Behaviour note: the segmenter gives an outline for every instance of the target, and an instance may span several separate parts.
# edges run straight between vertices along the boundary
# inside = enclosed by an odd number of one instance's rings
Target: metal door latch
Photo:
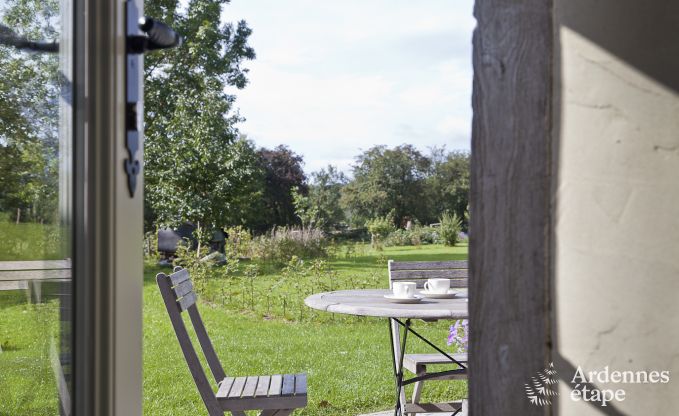
[[[141,54],[150,51],[179,47],[182,43],[182,37],[171,28],[163,23],[148,17],[140,17],[136,2],[129,0],[126,3],[126,90],[126,147],[128,155],[124,162],[124,169],[127,175],[130,197],[134,197],[137,185],[137,177],[141,170],[140,162],[137,156],[140,145],[140,133],[143,129],[143,110],[142,99],[140,91],[143,67],[141,68]]]

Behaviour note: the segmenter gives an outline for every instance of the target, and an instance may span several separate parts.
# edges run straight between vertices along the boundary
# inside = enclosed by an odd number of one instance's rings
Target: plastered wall
[[[679,54],[673,44],[679,44],[679,5],[657,1],[642,2],[616,1],[589,2],[560,0],[555,2],[555,72],[553,109],[555,142],[554,155],[554,269],[552,286],[552,354],[561,379],[555,415],[679,415],[679,95],[675,88],[679,74]],[[603,375],[588,387],[615,391],[624,390],[624,400],[613,400],[603,408],[600,401],[584,401],[581,395],[573,395],[571,380],[578,366],[587,371],[608,371],[608,383]],[[611,372],[626,371],[669,371],[669,383],[627,383],[610,381]]]

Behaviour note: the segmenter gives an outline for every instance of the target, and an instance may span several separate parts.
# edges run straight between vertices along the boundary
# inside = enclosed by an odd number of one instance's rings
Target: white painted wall
[[[627,399],[614,405],[626,415],[671,415],[679,412],[679,93],[652,74],[663,73],[665,68],[649,69],[648,60],[641,66],[633,59],[655,51],[625,54],[626,47],[648,47],[654,42],[644,42],[643,36],[656,36],[662,25],[673,24],[676,32],[679,7],[658,1],[643,3],[649,7],[663,7],[662,13],[672,17],[656,19],[654,25],[637,28],[616,21],[616,12],[599,14],[581,1],[556,0],[555,36],[561,48],[555,59],[555,131],[560,143],[554,154],[558,178],[555,184],[555,264],[553,288],[553,315],[554,356],[562,379],[573,377],[565,363],[591,371],[607,367],[611,370],[669,370],[671,379],[667,384],[616,384],[596,383],[600,388],[625,389]],[[571,400],[569,386],[562,381],[557,407],[559,415],[604,415],[598,407]],[[658,59],[659,65],[679,65],[679,54]],[[600,26],[574,23],[574,19],[597,20]],[[610,47],[619,41],[621,48]],[[668,53],[660,47],[656,53]],[[619,2],[622,8],[629,0]],[[679,43],[679,31],[674,41]]]

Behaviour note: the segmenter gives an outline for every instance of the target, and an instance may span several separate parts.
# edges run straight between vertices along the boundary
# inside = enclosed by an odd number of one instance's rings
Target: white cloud
[[[351,0],[328,2],[305,0],[234,0],[225,9],[224,18],[228,20],[245,19],[253,29],[251,43],[259,57],[249,64],[251,82],[245,90],[237,91],[237,105],[248,120],[239,127],[260,145],[269,147],[284,143],[305,156],[307,172],[312,171],[331,163],[347,171],[358,151],[378,144],[395,145],[410,142],[423,149],[436,145],[445,145],[449,148],[469,148],[471,117],[471,36],[474,24],[471,0],[430,0],[415,2],[404,0]]]

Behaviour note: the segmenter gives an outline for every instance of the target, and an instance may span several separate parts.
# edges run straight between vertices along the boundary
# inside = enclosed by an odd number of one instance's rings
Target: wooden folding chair
[[[187,364],[210,416],[223,416],[225,412],[230,412],[232,416],[244,416],[246,410],[261,410],[260,416],[286,416],[291,414],[295,409],[305,407],[307,403],[307,381],[306,374],[293,374],[266,376],[227,377],[213,347],[204,325],[196,304],[197,299],[188,270],[175,267],[175,272],[169,276],[161,272],[155,277]],[[204,371],[181,315],[184,311],[188,313],[199,343],[215,380],[214,385],[209,381]]]

